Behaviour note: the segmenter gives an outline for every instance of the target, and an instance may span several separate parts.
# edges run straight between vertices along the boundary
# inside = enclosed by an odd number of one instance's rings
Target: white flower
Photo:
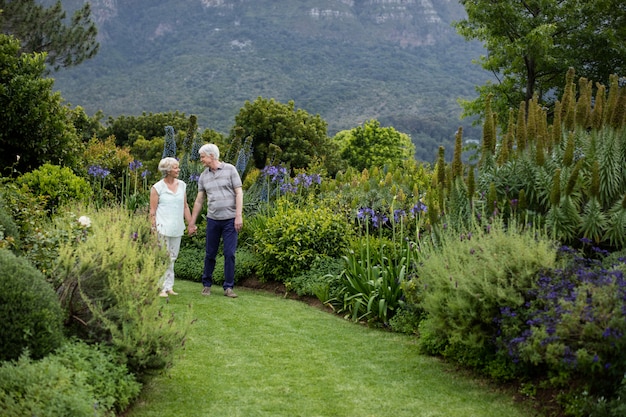
[[[82,216],[77,219],[78,223],[83,227],[87,228],[91,226],[91,221],[89,217],[85,216]]]

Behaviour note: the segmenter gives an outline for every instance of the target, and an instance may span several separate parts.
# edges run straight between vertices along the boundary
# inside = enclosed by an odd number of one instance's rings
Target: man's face
[[[200,160],[202,164],[206,167],[210,167],[211,159],[212,161],[212,156],[207,155],[203,153],[201,153],[200,156]]]

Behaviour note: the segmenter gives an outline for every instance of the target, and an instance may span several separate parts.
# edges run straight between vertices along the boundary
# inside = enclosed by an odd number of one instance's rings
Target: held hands
[[[197,226],[194,224],[190,225],[189,224],[187,228],[188,232],[189,237],[190,236],[194,235],[197,231]]]

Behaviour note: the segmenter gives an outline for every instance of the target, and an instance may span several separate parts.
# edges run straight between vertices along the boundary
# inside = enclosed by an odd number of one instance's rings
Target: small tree
[[[80,153],[81,145],[74,127],[69,118],[70,111],[61,104],[61,95],[52,91],[54,79],[42,78],[45,68],[45,54],[20,54],[20,41],[10,36],[0,34],[0,165],[4,170],[1,174],[12,176],[32,170],[47,162],[56,165],[62,165],[74,168],[78,165],[77,157]],[[5,167],[15,167],[9,172]]]
[[[341,157],[347,161],[349,165],[361,170],[375,166],[381,167],[388,164],[397,164],[407,159],[413,158],[415,153],[415,148],[410,137],[406,134],[399,132],[392,127],[381,127],[377,120],[369,120],[364,126],[360,126],[347,132],[341,132],[335,137],[339,144]]]

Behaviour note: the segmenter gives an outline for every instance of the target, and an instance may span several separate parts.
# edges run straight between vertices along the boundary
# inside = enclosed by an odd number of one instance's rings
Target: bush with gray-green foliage
[[[99,407],[108,411],[123,412],[138,395],[141,389],[141,385],[122,362],[117,352],[112,347],[100,344],[90,345],[78,340],[65,344],[55,352],[52,358],[75,373],[83,376],[85,383],[89,385]]]
[[[497,326],[494,320],[499,315],[501,307],[523,306],[527,292],[532,288],[540,270],[554,268],[556,264],[556,253],[554,243],[537,230],[521,230],[511,224],[505,229],[500,222],[495,222],[483,229],[476,227],[472,233],[458,234],[450,231],[438,247],[428,249],[418,270],[419,277],[404,287],[408,300],[421,300],[421,306],[428,316],[422,326],[424,333],[420,339],[420,344],[429,353],[440,354],[467,365],[481,367],[494,351]]]
[[[45,280],[44,276],[26,260],[16,256],[8,250],[0,248],[0,306],[0,320],[2,327],[0,334],[0,360],[12,360],[16,359],[27,350],[33,358],[41,358],[60,346],[64,339],[63,330],[63,312],[56,295],[51,286]]]
[[[318,256],[340,257],[348,246],[350,237],[352,232],[347,223],[344,216],[321,204],[316,206],[309,202],[305,207],[298,207],[284,199],[279,199],[269,214],[257,214],[254,219],[249,225],[253,231],[253,246],[259,261],[257,268],[257,272],[261,280],[270,280],[285,281],[299,275],[309,268]]]
[[[61,416],[84,417],[112,416],[125,410],[140,392],[141,385],[119,360],[116,354],[112,349],[101,346],[91,346],[81,342],[72,342],[64,345],[56,352],[40,360],[34,360],[26,355],[21,356],[17,361],[5,362],[0,367],[0,408],[3,416],[10,417],[35,416]]]
[[[85,375],[74,372],[52,357],[47,357],[40,361],[35,361],[23,355],[17,362],[4,362],[0,368],[0,406],[3,416],[10,417],[36,416],[41,417],[71,416],[78,417],[94,417],[105,416],[104,409],[99,410],[91,389],[85,381]]]
[[[59,290],[60,298],[70,319],[66,327],[72,334],[90,342],[101,342],[113,345],[121,354],[125,363],[132,372],[140,377],[153,370],[164,368],[172,359],[175,350],[182,342],[186,334],[187,324],[184,317],[172,317],[164,311],[162,300],[157,297],[161,278],[169,262],[169,258],[164,247],[150,230],[150,226],[144,217],[131,215],[122,206],[101,209],[92,213],[90,231],[85,241],[77,245],[66,243],[59,248],[59,257],[54,273],[55,279],[63,283]]]

